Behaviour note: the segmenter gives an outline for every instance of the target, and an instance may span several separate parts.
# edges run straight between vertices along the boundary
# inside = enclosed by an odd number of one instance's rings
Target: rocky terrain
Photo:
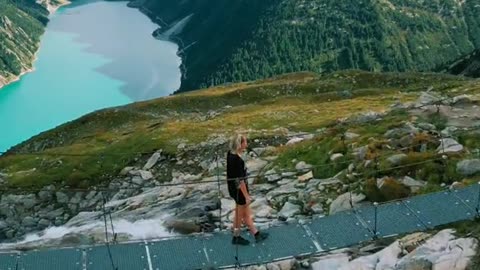
[[[455,188],[479,181],[480,84],[475,80],[431,74],[376,74],[352,71],[320,76],[308,73],[292,74],[268,80],[220,87],[97,112],[40,135],[12,149],[0,159],[2,193],[0,201],[0,237],[4,242],[0,247],[25,249],[42,246],[68,246],[100,242],[104,240],[104,201],[119,241],[225,230],[231,225],[234,204],[227,194],[225,180],[225,159],[228,137],[235,130],[248,134],[250,149],[245,155],[254,202],[255,221],[260,227],[277,225],[294,220],[307,220],[313,217],[335,213],[350,208],[350,196],[355,206],[378,201],[386,201],[447,188]],[[382,253],[347,263],[362,254],[335,255],[335,259],[349,270],[358,261],[364,264],[382,254],[401,254],[398,244],[393,243]],[[477,250],[474,235],[458,242],[470,250]],[[443,245],[451,246],[454,239],[447,231],[440,234]],[[369,252],[378,251],[383,243],[377,243]],[[168,106],[176,106],[177,110],[170,110]],[[438,262],[429,259],[433,266]]]

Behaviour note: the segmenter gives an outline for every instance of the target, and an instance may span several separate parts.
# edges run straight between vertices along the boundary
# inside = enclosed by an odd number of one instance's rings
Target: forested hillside
[[[33,57],[38,48],[41,35],[48,20],[48,13],[47,9],[33,1],[29,0],[0,0],[0,87],[16,77],[23,72],[31,68]]]
[[[267,77],[282,73],[303,70],[322,72],[355,68],[373,71],[403,71],[407,70],[428,71],[452,61],[480,47],[480,0],[457,1],[383,0],[358,1],[354,0],[335,1],[331,0],[280,0],[256,1],[238,0],[233,4],[218,0],[168,0],[162,1],[144,0],[132,2],[160,24],[170,26],[191,15],[189,22],[180,34],[174,37],[186,51],[181,51],[186,69],[181,91],[229,82],[243,81]]]
[[[455,61],[445,69],[440,71],[446,71],[452,74],[459,75],[463,75],[469,77],[473,77],[477,78],[480,77],[480,49],[478,49],[473,52],[467,55],[460,58]]]

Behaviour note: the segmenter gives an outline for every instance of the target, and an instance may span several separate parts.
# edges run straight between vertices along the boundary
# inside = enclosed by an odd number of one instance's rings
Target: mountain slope
[[[255,198],[261,198],[268,211],[280,211],[287,200],[301,206],[300,214],[325,213],[335,205],[332,201],[348,190],[364,194],[369,201],[384,201],[441,189],[441,185],[478,182],[480,178],[478,167],[480,120],[480,81],[456,76],[413,73],[373,73],[354,71],[346,71],[325,75],[310,73],[292,73],[269,79],[222,86],[95,112],[41,134],[15,147],[0,158],[0,219],[6,223],[0,230],[0,240],[18,238],[29,232],[64,223],[81,212],[101,209],[103,195],[112,199],[115,210],[128,220],[136,221],[150,214],[171,213],[169,227],[181,226],[182,222],[193,222],[193,231],[214,227],[218,196],[218,179],[224,180],[225,155],[229,136],[235,132],[242,132],[248,136],[251,149],[246,157],[250,174],[255,182]],[[160,188],[160,183],[181,185]]]
[[[445,69],[441,71],[457,75],[461,75],[469,77],[473,77],[477,78],[480,77],[480,50],[475,50],[475,51],[457,60],[450,65]]]
[[[42,6],[30,0],[20,0],[16,1],[0,0],[0,88],[4,85],[32,67],[32,62],[35,54],[39,46],[40,37],[43,33],[45,25],[48,21],[48,11]]]
[[[180,91],[224,83],[251,80],[289,72],[304,70],[319,72],[353,68],[375,71],[400,71],[413,70],[426,71],[454,60],[480,47],[480,6],[477,0],[456,1],[384,0],[352,1],[315,0],[311,1],[297,0],[237,1],[232,5],[219,0],[212,1],[192,0],[177,1],[169,0],[163,1],[144,0],[131,2],[132,6],[138,6],[149,16],[163,26],[163,30],[168,31],[168,27],[191,15],[183,31],[173,38],[180,43],[186,69]]]
[[[416,100],[419,91],[431,89],[451,95],[480,91],[478,82],[452,76],[420,74],[381,74],[357,72],[345,72],[322,76],[312,73],[291,74],[261,81],[244,83],[198,91],[96,112],[41,134],[15,147],[4,157],[0,159],[0,167],[3,173],[11,174],[12,185],[42,185],[66,181],[69,185],[87,186],[108,180],[144,153],[154,152],[162,148],[166,154],[174,156],[182,146],[200,146],[212,139],[221,138],[237,130],[245,130],[253,137],[274,138],[283,134],[285,129],[294,132],[310,132],[333,125],[341,118],[371,111],[386,111],[392,103]],[[214,150],[206,144],[201,156]],[[73,155],[55,157],[54,153],[72,153]],[[31,152],[40,154],[28,155],[14,154]],[[15,173],[21,171],[29,171],[34,169],[31,173]]]

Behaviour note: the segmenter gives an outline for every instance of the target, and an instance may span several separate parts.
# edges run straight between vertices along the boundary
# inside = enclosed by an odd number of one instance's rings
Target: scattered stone
[[[138,186],[142,186],[144,183],[144,179],[142,177],[138,176],[134,176],[131,181],[133,181],[131,182]]]
[[[291,145],[301,142],[305,140],[304,138],[296,137],[291,139],[285,144],[287,145]]]
[[[453,105],[468,104],[472,103],[472,96],[470,95],[462,94],[464,95],[455,96],[452,101],[452,103]]]
[[[153,178],[153,174],[149,171],[141,170],[139,172],[142,179],[145,180],[149,180]]]
[[[160,159],[161,155],[161,150],[152,155],[144,166],[143,168],[144,170],[148,170],[155,166],[159,159]]]
[[[57,192],[55,193],[57,200],[57,202],[61,204],[68,203],[69,199],[70,199],[69,196],[62,192]]]
[[[131,166],[127,166],[129,167],[126,167],[123,169],[122,170],[120,173],[120,175],[125,176],[128,174],[129,174],[129,172],[134,170],[135,168]]]
[[[449,126],[447,127],[441,131],[442,136],[445,137],[451,137],[458,129],[458,128],[453,126]]]
[[[350,140],[358,138],[361,135],[354,133],[350,132],[346,132],[345,134],[345,138],[348,140]]]
[[[408,176],[405,176],[399,180],[399,182],[406,186],[410,188],[412,192],[416,192],[421,188],[425,186],[426,186],[427,182],[423,181],[416,180]]]
[[[397,154],[389,157],[387,160],[389,162],[393,165],[399,165],[404,159],[408,157],[407,155],[402,153],[403,154]]]
[[[305,171],[311,168],[312,166],[303,161],[301,161],[296,164],[295,169],[298,171]]]
[[[363,194],[360,194],[347,192],[337,197],[331,204],[329,213],[330,215],[335,213],[350,209],[352,208],[350,202],[350,198],[354,206],[358,203],[364,200],[367,197]]]
[[[464,147],[455,140],[451,138],[444,138],[446,139],[441,139],[440,142],[441,143],[437,150],[438,153],[454,153],[463,151]]]
[[[341,153],[335,153],[331,155],[330,160],[333,161],[334,161],[343,157],[344,155]]]
[[[422,92],[416,103],[417,103],[417,106],[428,105],[433,104],[441,100],[442,98],[432,93]]]
[[[418,127],[422,129],[423,130],[430,131],[434,131],[436,130],[436,126],[432,124],[428,123],[418,123]]]
[[[457,163],[457,169],[456,167],[457,172],[463,175],[468,176],[480,173],[480,159],[473,159],[469,160],[463,160]]]
[[[358,160],[363,161],[365,158],[368,151],[368,146],[364,146],[362,147],[361,147],[354,149],[353,156]]]
[[[307,173],[298,177],[298,181],[300,182],[304,182],[309,180],[313,178],[313,174],[312,171],[311,171]]]
[[[333,254],[321,257],[319,261],[312,263],[311,268],[312,266],[312,270],[316,270],[339,269],[343,266],[348,264],[350,258],[347,254],[343,253],[338,253],[340,254]]]

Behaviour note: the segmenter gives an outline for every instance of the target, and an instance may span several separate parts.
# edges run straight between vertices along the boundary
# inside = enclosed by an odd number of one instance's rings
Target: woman
[[[267,238],[269,234],[258,231],[253,222],[251,210],[249,204],[251,203],[251,199],[249,192],[245,163],[241,157],[242,153],[247,149],[247,141],[245,136],[241,135],[234,135],[230,141],[230,149],[227,155],[227,180],[229,195],[236,201],[235,213],[233,225],[233,235],[232,244],[239,245],[249,245],[250,242],[240,236],[240,230],[242,223],[247,225],[251,233],[255,237],[256,243]]]

